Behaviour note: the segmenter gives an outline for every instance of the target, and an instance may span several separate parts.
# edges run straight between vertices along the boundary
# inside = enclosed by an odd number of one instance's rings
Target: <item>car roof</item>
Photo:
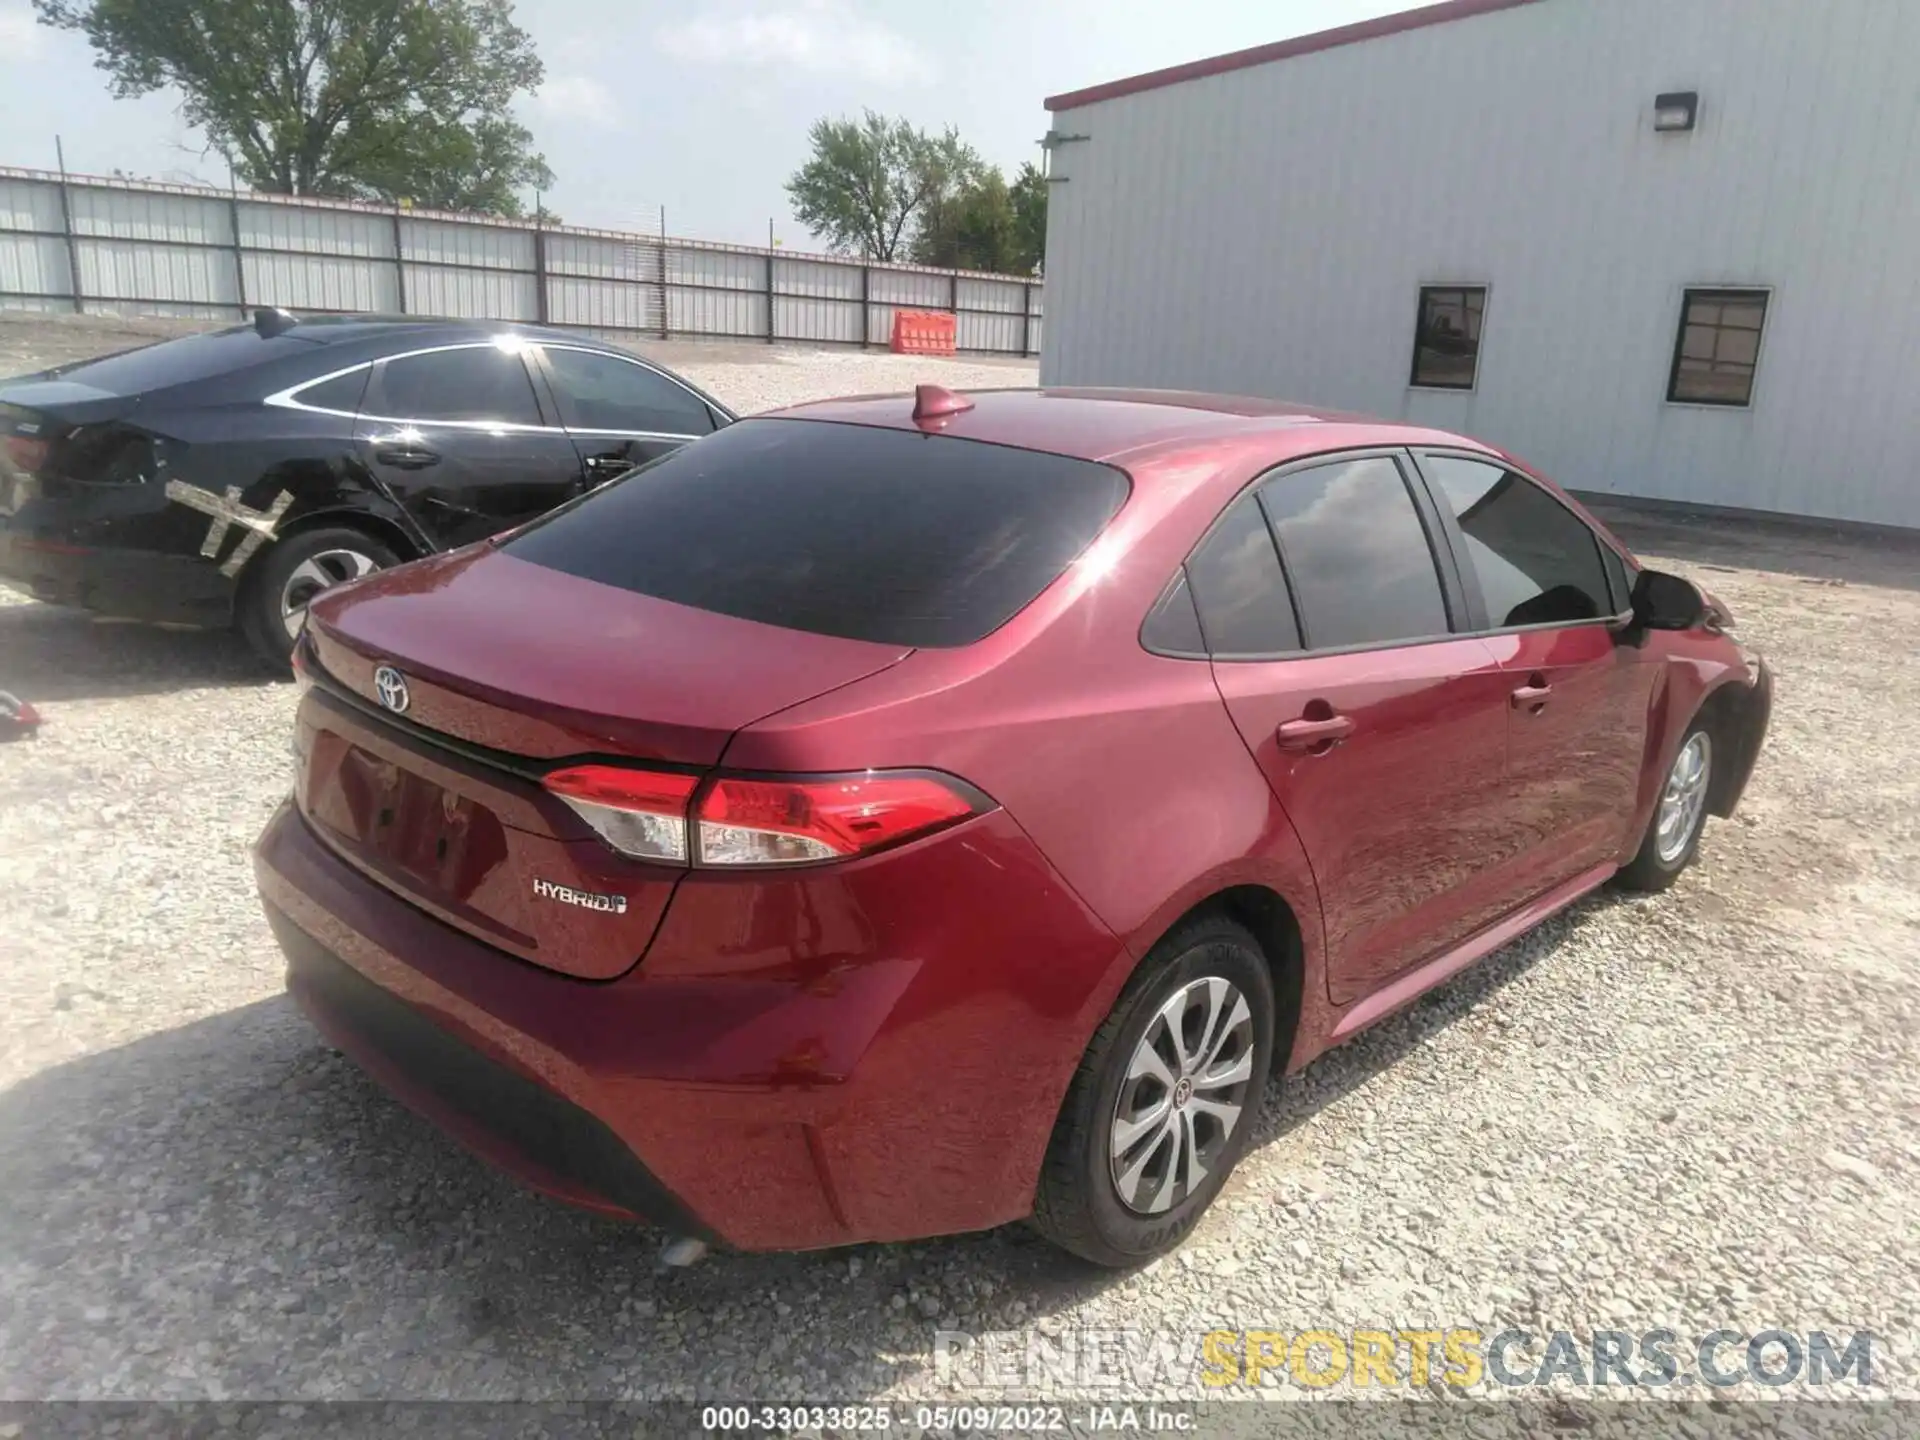
[[[606,349],[605,343],[591,336],[538,325],[492,320],[372,314],[350,314],[346,315],[302,317],[284,333],[293,338],[321,345],[338,345],[387,339],[484,339],[506,334]]]
[[[1249,443],[1270,451],[1275,461],[1325,450],[1370,445],[1444,444],[1486,450],[1482,444],[1451,433],[1324,408],[1262,398],[1180,391],[1090,387],[1037,387],[963,391],[972,407],[938,420],[916,422],[914,394],[858,396],[800,405],[766,413],[776,417],[912,429],[1115,464],[1143,454],[1217,446],[1238,451]]]

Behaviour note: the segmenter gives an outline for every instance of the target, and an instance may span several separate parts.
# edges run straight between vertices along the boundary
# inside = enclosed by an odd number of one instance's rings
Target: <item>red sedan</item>
[[[1027,1217],[1053,1240],[1102,1265],[1134,1264],[1180,1242],[1245,1153],[1265,1088],[1608,880],[1657,891],[1692,862],[1706,816],[1733,811],[1764,739],[1772,688],[1764,664],[1729,635],[1726,612],[1686,581],[1643,568],[1591,515],[1512,458],[1459,436],[1256,401],[1166,393],[1009,390],[962,398],[926,386],[918,395],[813,404],[728,427],[505,537],[368,578],[315,601],[302,646],[295,791],[259,841],[256,871],[296,999],[325,1034],[401,1097],[501,1166],[562,1199],[740,1249],[801,1248],[980,1229]]]

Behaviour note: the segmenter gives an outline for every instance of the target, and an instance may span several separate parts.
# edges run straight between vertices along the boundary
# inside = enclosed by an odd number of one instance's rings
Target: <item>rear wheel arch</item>
[[[301,564],[303,538],[311,536],[306,548],[322,552],[336,550],[359,553],[358,569],[380,569],[419,557],[421,551],[401,527],[376,515],[356,510],[304,514],[277,531],[271,544],[262,545],[239,576],[232,597],[232,623],[256,654],[277,672],[285,665],[294,643],[283,619],[283,598],[275,593],[276,587],[292,583],[286,567]]]
[[[420,558],[425,554],[417,540],[403,525],[385,516],[363,509],[322,509],[300,513],[277,528],[272,543],[261,546],[238,576],[233,595],[234,623],[238,624],[244,613],[244,608],[276,545],[294,536],[319,528],[354,530],[382,544],[404,561]]]
[[[1222,888],[1197,901],[1164,926],[1142,953],[1150,955],[1163,938],[1208,915],[1221,915],[1246,929],[1260,945],[1272,980],[1275,1003],[1275,1024],[1272,1073],[1284,1074],[1297,1037],[1306,987],[1304,938],[1296,911],[1287,899],[1271,887],[1256,883],[1243,883]]]
[[[355,508],[351,509],[327,509],[305,512],[290,520],[276,532],[276,541],[316,528],[341,528],[357,530],[382,543],[404,560],[421,558],[424,553],[417,538],[405,526],[390,518],[370,510]],[[243,572],[242,581],[258,571],[261,559],[272,547],[263,547]]]

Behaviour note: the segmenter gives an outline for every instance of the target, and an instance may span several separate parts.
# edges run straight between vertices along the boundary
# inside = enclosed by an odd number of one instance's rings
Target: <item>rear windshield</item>
[[[509,554],[568,574],[694,607],[820,634],[918,647],[959,646],[981,639],[1016,614],[1088,546],[1125,500],[1130,482],[1112,467],[1050,454],[920,433],[834,423],[770,419],[740,422],[672,453],[516,535],[502,547]]]
[[[299,342],[283,337],[263,338],[250,327],[238,327],[216,332],[186,336],[59,369],[51,373],[110,395],[120,396],[207,379],[282,356],[311,342]]]

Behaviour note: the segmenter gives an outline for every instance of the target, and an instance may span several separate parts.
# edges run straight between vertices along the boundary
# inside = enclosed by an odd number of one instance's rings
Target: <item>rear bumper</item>
[[[626,1218],[645,1218],[680,1232],[712,1238],[600,1120],[534,1081],[461,1042],[341,960],[269,903],[267,918],[288,960],[288,988],[298,1005],[324,1035],[405,1102],[499,1166],[518,1173],[533,1186],[587,1208]]]
[[[256,871],[296,1000],[325,1034],[400,1098],[493,1163],[564,1201],[747,1249],[795,1249],[986,1228],[1026,1215],[1059,1102],[1094,1023],[1096,996],[1124,953],[1002,812],[865,863],[763,878],[691,875],[683,881],[644,963],[615,981],[582,981],[517,960],[406,904],[339,859],[291,807],[281,808],[256,847]]]
[[[72,539],[72,528],[46,512],[49,502],[39,502],[8,518],[0,518],[0,582],[46,602],[84,609],[107,616],[157,623],[219,628],[231,623],[235,586],[210,560],[149,550],[88,545]]]

